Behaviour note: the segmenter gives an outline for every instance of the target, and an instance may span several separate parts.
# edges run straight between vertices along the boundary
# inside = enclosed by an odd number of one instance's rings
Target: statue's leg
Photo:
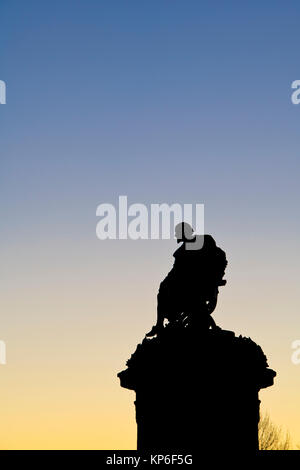
[[[218,296],[219,290],[218,292],[218,288],[216,288],[211,295],[208,302],[208,310],[210,314],[214,311],[217,305]]]
[[[164,297],[162,293],[160,288],[157,297],[157,318],[156,325],[153,326],[150,332],[145,335],[149,337],[153,336],[157,334],[162,330],[164,326],[163,325],[165,316],[164,311]]]
[[[156,327],[159,329],[163,328],[164,318],[165,318],[161,292],[159,291],[158,295],[157,296],[157,320]]]
[[[217,326],[213,318],[209,315],[208,320],[208,327],[212,327],[210,328],[215,329],[217,328]]]
[[[218,287],[214,287],[211,291],[207,305],[207,309],[209,314],[209,327],[211,327],[213,329],[218,329],[218,328],[214,320],[211,316],[217,305],[218,295],[219,292]]]

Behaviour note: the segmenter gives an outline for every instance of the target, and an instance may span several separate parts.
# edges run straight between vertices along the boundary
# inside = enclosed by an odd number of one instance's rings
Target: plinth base
[[[144,339],[127,363],[128,368],[118,374],[122,387],[136,391],[136,418],[138,429],[137,447],[139,451],[212,451],[240,451],[252,453],[258,451],[259,390],[272,385],[275,372],[268,368],[267,360],[260,347],[249,338],[236,337],[234,333],[220,329],[207,331],[201,334],[191,328],[185,328],[176,324],[167,326],[158,338]]]

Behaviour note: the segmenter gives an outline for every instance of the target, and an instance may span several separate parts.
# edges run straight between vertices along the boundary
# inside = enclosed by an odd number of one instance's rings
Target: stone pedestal
[[[249,338],[238,337],[232,332],[219,329],[207,331],[201,334],[191,327],[184,328],[177,324],[167,326],[159,338],[144,339],[127,362],[127,369],[118,374],[122,387],[136,391],[137,450],[147,452],[157,451],[166,452],[172,451],[193,452],[240,451],[253,454],[258,450],[259,390],[272,385],[275,372],[268,368],[267,360],[260,347]]]

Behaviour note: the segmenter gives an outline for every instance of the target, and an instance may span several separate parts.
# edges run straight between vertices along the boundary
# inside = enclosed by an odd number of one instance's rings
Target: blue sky
[[[232,204],[237,198],[243,203],[245,215],[262,204],[271,211],[271,201],[293,211],[296,181],[299,111],[290,101],[290,84],[298,75],[296,52],[299,7],[296,2],[289,2],[283,9],[281,1],[263,5],[259,2],[216,2],[136,2],[53,2],[47,5],[36,1],[22,2],[11,1],[2,3],[1,52],[1,78],[6,81],[8,106],[1,108],[2,150],[9,156],[3,160],[4,191],[8,191],[12,205],[21,197],[33,204],[42,204],[50,199],[62,206],[73,196],[80,205],[90,194],[89,204],[125,194],[144,201],[177,200],[208,202],[215,208],[219,204]],[[44,195],[33,201],[33,188]]]

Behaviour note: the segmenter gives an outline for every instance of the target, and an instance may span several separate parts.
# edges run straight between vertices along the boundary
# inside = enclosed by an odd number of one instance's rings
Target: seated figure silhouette
[[[225,252],[217,246],[215,241],[211,235],[197,235],[188,223],[182,222],[175,227],[175,235],[178,243],[183,243],[173,254],[175,259],[173,267],[164,280],[161,282],[157,298],[157,323],[146,336],[150,337],[161,333],[164,327],[164,320],[167,319],[169,323],[180,322],[184,325],[194,326],[201,329],[217,328],[211,314],[216,307],[218,294],[218,287],[227,284],[223,278],[227,264]]]

